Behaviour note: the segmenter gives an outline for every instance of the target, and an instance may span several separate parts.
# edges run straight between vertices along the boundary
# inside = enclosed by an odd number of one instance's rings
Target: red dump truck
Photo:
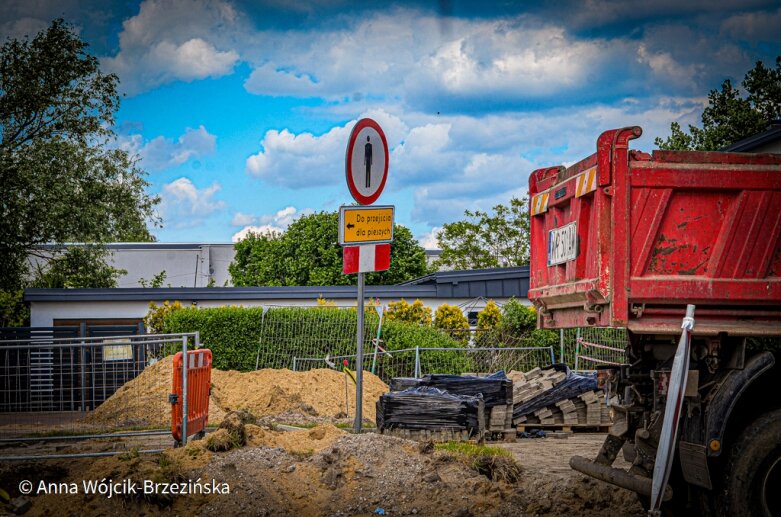
[[[571,465],[579,471],[648,496],[661,431],[669,374],[687,304],[696,305],[687,385],[664,510],[690,509],[717,515],[781,515],[781,356],[776,349],[781,335],[781,154],[657,151],[650,154],[629,149],[629,141],[643,134],[638,126],[602,132],[595,153],[569,167],[549,167],[532,172],[529,182],[531,225],[530,299],[538,309],[538,327],[548,329],[583,327],[625,327],[629,336],[624,365],[609,365],[599,370],[615,423],[596,459],[573,458]],[[633,465],[629,471],[612,467],[619,452]]]

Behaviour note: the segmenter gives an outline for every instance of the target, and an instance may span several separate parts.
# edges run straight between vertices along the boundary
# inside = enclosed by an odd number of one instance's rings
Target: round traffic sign
[[[389,157],[387,140],[379,124],[371,119],[365,118],[358,121],[351,132],[346,153],[346,176],[348,187],[352,196],[359,204],[368,205],[377,200],[382,192],[387,179]]]

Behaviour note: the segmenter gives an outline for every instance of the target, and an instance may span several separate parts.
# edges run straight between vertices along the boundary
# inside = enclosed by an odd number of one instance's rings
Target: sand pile
[[[265,369],[260,371],[246,372],[212,370],[212,394],[210,398],[209,424],[219,424],[228,412],[235,410],[245,410],[258,417],[288,413],[299,413],[313,416],[336,417],[346,412],[345,399],[347,394],[350,415],[355,413],[355,387],[350,380],[345,394],[345,375],[334,370],[320,369],[301,372],[282,370]],[[124,385],[83,420],[87,423],[116,428],[136,427],[140,428],[171,427],[171,406],[168,400],[172,387],[172,355],[148,367],[137,377]],[[375,420],[375,401],[389,389],[379,378],[364,371],[363,415],[366,419]]]
[[[347,433],[330,424],[323,424],[310,429],[286,432],[276,431],[250,424],[246,424],[245,429],[248,446],[260,446],[272,448],[282,448],[291,453],[308,453],[319,452],[330,446],[339,438],[346,435]]]
[[[163,427],[171,427],[171,405],[169,401],[169,395],[172,391],[172,372],[173,356],[168,356],[148,367],[137,377],[128,382],[118,389],[113,395],[94,410],[83,420],[87,423],[115,427],[136,427],[140,428]],[[225,412],[210,399],[209,422],[219,422],[225,417]]]
[[[304,372],[295,372],[288,370],[263,369],[257,371],[242,373],[235,371],[212,371],[212,398],[224,411],[245,410],[257,417],[279,414],[285,412],[296,412],[317,416],[335,417],[346,412],[346,397],[349,404],[349,413],[354,415],[355,405],[355,385],[349,380],[345,390],[345,374],[329,369],[317,369]],[[375,420],[375,404],[380,396],[388,391],[388,387],[377,377],[368,372],[364,372],[363,411],[364,419]]]

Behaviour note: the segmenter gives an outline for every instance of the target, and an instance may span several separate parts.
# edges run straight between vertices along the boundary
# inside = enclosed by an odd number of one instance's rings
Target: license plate
[[[572,222],[562,227],[549,231],[548,254],[548,266],[558,265],[573,260],[577,257],[578,248],[577,243],[577,229],[576,222]]]

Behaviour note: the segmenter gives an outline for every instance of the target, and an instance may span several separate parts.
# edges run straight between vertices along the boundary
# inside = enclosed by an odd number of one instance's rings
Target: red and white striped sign
[[[347,246],[343,248],[343,274],[349,274],[389,270],[390,265],[390,243],[383,244],[375,244],[355,246]]]

